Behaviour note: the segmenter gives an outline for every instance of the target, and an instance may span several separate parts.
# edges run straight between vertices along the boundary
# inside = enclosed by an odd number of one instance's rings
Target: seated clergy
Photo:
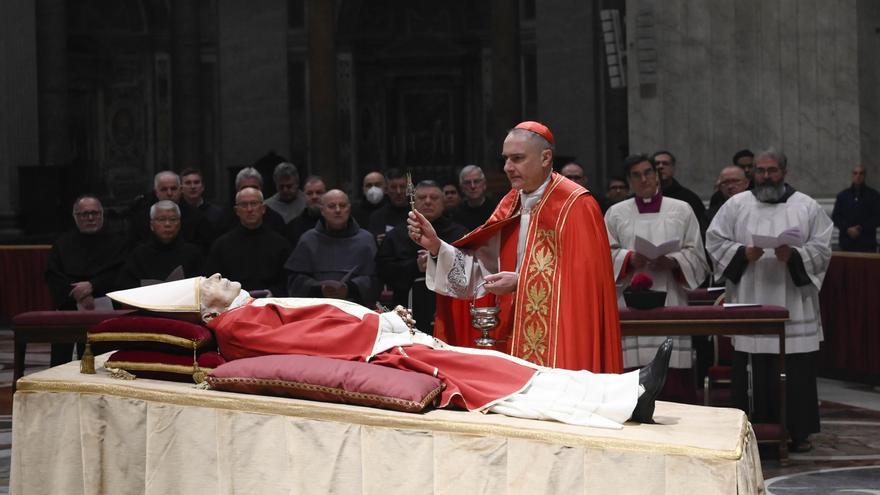
[[[123,264],[126,247],[123,237],[114,234],[104,228],[103,206],[97,197],[90,195],[83,195],[75,200],[72,211],[76,229],[61,235],[52,246],[48,259],[45,277],[55,309],[62,310],[95,310],[95,298],[103,297],[106,292],[112,290],[120,268]],[[61,343],[53,343],[51,350],[51,366],[70,362],[74,344]]]
[[[214,332],[221,352],[228,360],[272,354],[298,354],[358,361],[435,375],[447,385],[441,396],[441,407],[451,404],[473,411],[488,411],[524,418],[554,420],[572,424],[620,429],[627,419],[653,423],[654,400],[664,381],[672,344],[669,340],[662,345],[651,365],[641,370],[619,375],[546,368],[495,351],[454,348],[415,329],[403,308],[380,314],[351,302],[331,299],[281,298],[252,299],[239,285],[215,274],[208,278],[198,278],[111,293],[110,297],[122,303],[147,309],[177,307],[181,311],[199,310]]]
[[[288,279],[288,293],[293,296],[310,297],[329,297],[357,302],[370,307],[375,303],[377,296],[377,282],[375,271],[376,242],[371,234],[360,227],[351,215],[351,205],[348,197],[342,190],[334,189],[323,194],[320,203],[321,217],[313,228],[302,235],[295,249],[285,264],[285,268],[290,272]]]
[[[606,212],[605,219],[617,288],[619,307],[625,306],[622,292],[636,273],[646,273],[653,280],[653,289],[666,292],[666,306],[687,305],[686,290],[698,287],[706,277],[707,264],[697,218],[687,202],[667,197],[660,190],[656,165],[644,155],[632,155],[625,160],[624,171],[634,192],[634,197],[615,204]],[[666,397],[683,401],[695,401],[694,379],[692,375],[691,336],[673,337],[676,349],[672,357],[672,367],[683,371],[671,373]],[[653,349],[664,337],[642,337],[623,337],[624,367],[629,368],[643,365],[651,359]],[[669,241],[678,240],[678,244],[665,254],[649,257],[641,246],[638,237],[658,246]]]
[[[150,228],[153,234],[151,239],[137,246],[126,260],[117,280],[117,286],[121,288],[139,287],[149,280],[167,281],[174,272],[177,279],[200,275],[203,256],[201,251],[196,245],[186,242],[180,237],[181,223],[180,210],[177,204],[168,200],[162,200],[151,206],[150,213]]]
[[[436,294],[426,286],[425,275],[429,253],[409,238],[407,223],[403,222],[390,231],[379,248],[376,260],[380,279],[393,290],[393,304],[411,308],[416,320],[424,331],[433,334],[433,325],[436,307]],[[438,183],[428,180],[418,182],[414,192],[415,207],[430,222],[440,239],[451,243],[463,236],[469,230],[444,215],[444,200],[443,193]]]
[[[255,188],[245,187],[235,195],[235,211],[240,223],[231,230],[217,239],[212,246],[205,263],[205,269],[211,272],[223,271],[231,274],[240,280],[247,290],[268,290],[275,295],[284,295],[286,291],[285,283],[286,279],[283,267],[291,251],[289,243],[282,235],[267,227],[263,221],[266,208],[261,190]]]

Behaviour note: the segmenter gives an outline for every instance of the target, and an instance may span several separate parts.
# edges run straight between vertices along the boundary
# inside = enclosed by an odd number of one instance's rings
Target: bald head
[[[321,214],[328,230],[342,230],[347,227],[351,211],[351,207],[348,196],[346,193],[338,189],[331,189],[324,194],[321,198]]]

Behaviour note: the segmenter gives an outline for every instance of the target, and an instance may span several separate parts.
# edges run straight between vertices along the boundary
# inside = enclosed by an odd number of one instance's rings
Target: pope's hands
[[[486,275],[484,278],[485,282],[483,286],[487,291],[496,295],[501,295],[510,293],[515,291],[517,286],[518,276],[516,272],[503,271],[498,273]]]
[[[439,251],[441,242],[435,230],[429,221],[420,213],[416,211],[410,211],[407,220],[409,237],[415,242],[429,252],[432,256],[436,256]]]

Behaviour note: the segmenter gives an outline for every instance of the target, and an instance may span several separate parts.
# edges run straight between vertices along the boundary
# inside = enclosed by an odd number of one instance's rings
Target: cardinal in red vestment
[[[500,307],[499,324],[492,332],[502,351],[543,366],[606,373],[621,372],[622,363],[619,315],[606,228],[600,208],[588,190],[552,171],[554,140],[549,128],[537,122],[523,122],[509,132],[503,144],[504,169],[512,187],[486,223],[451,245],[442,242],[421,214],[412,211],[408,220],[410,238],[431,253],[426,276],[427,285],[439,294],[434,332],[438,338],[456,346],[472,346],[479,333],[471,324],[469,305],[475,298],[477,306],[496,305]]]

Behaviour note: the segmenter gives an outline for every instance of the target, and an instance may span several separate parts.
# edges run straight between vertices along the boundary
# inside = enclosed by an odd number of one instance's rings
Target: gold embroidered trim
[[[552,282],[556,271],[557,259],[557,242],[556,231],[537,228],[528,267],[528,276],[523,288],[526,295],[522,326],[524,338],[520,350],[520,357],[542,365],[546,362],[545,357],[548,347],[547,342],[550,329],[550,304],[552,289]]]
[[[198,348],[212,340],[210,339],[196,341],[186,338],[165,334],[131,332],[105,332],[101,333],[88,333],[88,343],[103,342],[156,342],[188,348]]]
[[[178,365],[163,363],[150,363],[119,361],[113,361],[107,360],[104,365],[105,368],[117,368],[132,371],[147,371],[183,374],[187,375],[194,373],[195,365]],[[200,368],[201,370],[209,372],[214,370],[211,368]]]

